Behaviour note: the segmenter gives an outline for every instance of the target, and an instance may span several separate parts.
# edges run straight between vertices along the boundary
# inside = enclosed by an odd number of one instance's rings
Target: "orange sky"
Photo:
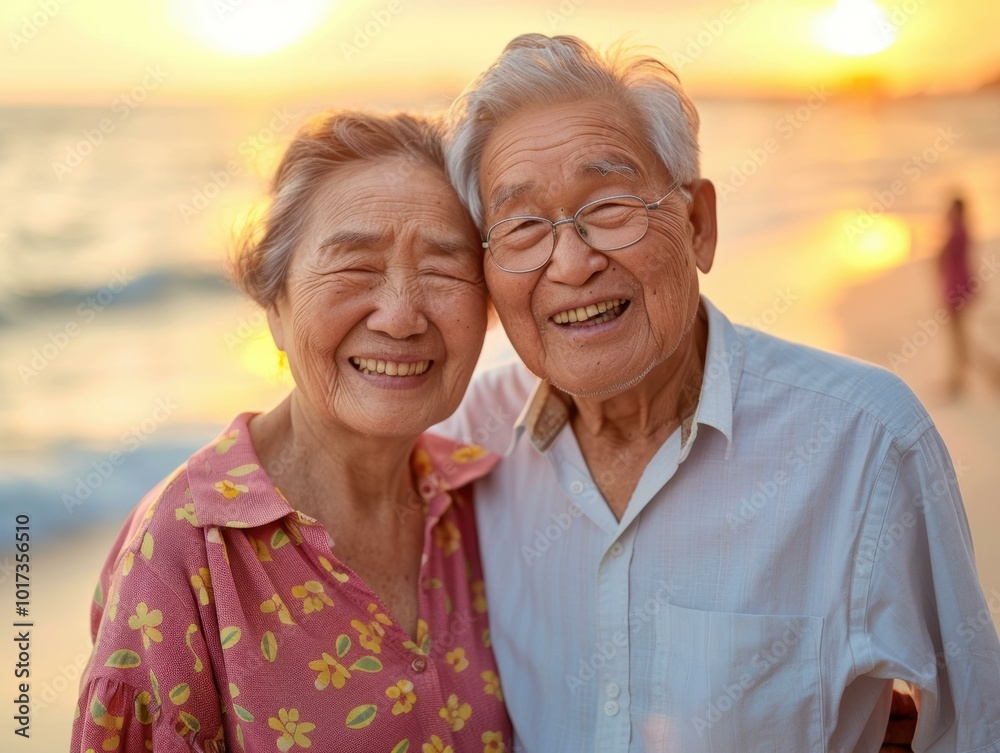
[[[476,3],[460,0],[4,0],[0,15],[0,104],[105,103],[145,82],[151,103],[172,104],[244,101],[404,102],[416,99],[447,100],[495,57],[510,38],[525,31],[576,34],[597,45],[607,45],[624,34],[660,49],[695,95],[794,94],[821,85],[840,89],[853,79],[875,80],[879,89],[892,94],[968,90],[1000,75],[1000,46],[994,42],[1000,23],[1000,4],[992,0],[888,0],[881,3],[896,41],[884,51],[865,57],[851,57],[823,48],[812,32],[818,17],[834,8],[835,0],[582,0],[513,0]],[[262,54],[240,54],[232,48],[259,48],[284,42],[288,45]],[[852,24],[831,29],[834,37],[852,36]],[[269,21],[266,7],[281,11]],[[850,5],[875,0],[839,0]]]

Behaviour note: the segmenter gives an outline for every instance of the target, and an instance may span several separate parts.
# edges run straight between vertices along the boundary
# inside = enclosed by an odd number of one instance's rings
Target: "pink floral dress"
[[[404,514],[425,514],[425,542],[420,577],[418,634],[415,641],[397,624],[374,592],[334,555],[327,532],[317,521],[292,509],[262,469],[248,435],[249,413],[239,416],[216,442],[201,450],[144,498],[123,527],[103,570],[91,613],[95,648],[82,682],[73,733],[72,751],[292,751],[311,748],[321,751],[384,751],[388,753],[500,752],[509,749],[510,728],[490,643],[487,609],[471,501],[471,482],[489,471],[499,459],[483,450],[424,434],[411,457],[421,497]]]

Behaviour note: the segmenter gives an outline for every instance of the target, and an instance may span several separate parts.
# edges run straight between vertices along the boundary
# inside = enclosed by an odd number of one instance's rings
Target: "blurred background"
[[[99,570],[122,519],[148,489],[243,410],[266,410],[289,390],[262,314],[228,287],[221,269],[232,230],[246,220],[289,138],[307,115],[333,106],[440,111],[519,33],[574,34],[604,48],[623,36],[651,47],[676,70],[701,111],[702,172],[718,186],[720,237],[715,269],[703,280],[704,290],[733,320],[808,344],[872,361],[901,375],[925,403],[950,447],[964,494],[990,614],[968,618],[1000,623],[1000,292],[1000,45],[1000,5],[990,0],[540,0],[358,0],[4,0],[0,18],[0,571],[13,618],[15,515],[31,516],[32,736],[18,750],[66,750],[80,670],[89,656],[89,604]],[[965,198],[969,248],[967,291],[948,306],[938,258],[955,226],[945,214],[957,194]],[[953,354],[957,299],[969,357],[959,384]],[[483,364],[508,352],[501,331],[490,332]],[[15,662],[11,640],[1,637],[3,675]],[[8,715],[0,735],[9,741],[14,724]]]

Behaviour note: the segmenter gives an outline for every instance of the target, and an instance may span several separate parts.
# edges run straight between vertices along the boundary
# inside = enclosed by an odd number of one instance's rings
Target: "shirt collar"
[[[708,336],[705,367],[698,403],[693,415],[687,418],[682,425],[682,434],[685,444],[696,436],[698,425],[712,426],[724,435],[727,441],[726,459],[732,452],[733,418],[735,398],[742,370],[745,347],[741,335],[727,318],[704,295],[700,299],[708,320]],[[509,455],[526,433],[538,452],[547,452],[572,415],[572,397],[540,379],[514,425],[511,442],[505,454]]]
[[[254,413],[245,413],[236,417],[216,440],[193,455],[187,466],[189,485],[186,497],[198,527],[254,528],[271,523],[295,512],[264,471],[250,439],[248,424]],[[440,516],[453,500],[448,491],[460,489],[489,472],[499,460],[499,456],[480,447],[463,444],[425,433],[417,441],[410,461],[419,493],[434,515]]]

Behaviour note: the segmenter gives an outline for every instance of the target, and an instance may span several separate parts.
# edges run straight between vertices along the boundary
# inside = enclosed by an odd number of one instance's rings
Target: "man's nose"
[[[544,273],[553,281],[574,286],[582,286],[595,274],[607,268],[609,258],[602,252],[594,249],[585,242],[586,229],[582,230],[571,220],[562,220],[556,223],[553,253]]]

